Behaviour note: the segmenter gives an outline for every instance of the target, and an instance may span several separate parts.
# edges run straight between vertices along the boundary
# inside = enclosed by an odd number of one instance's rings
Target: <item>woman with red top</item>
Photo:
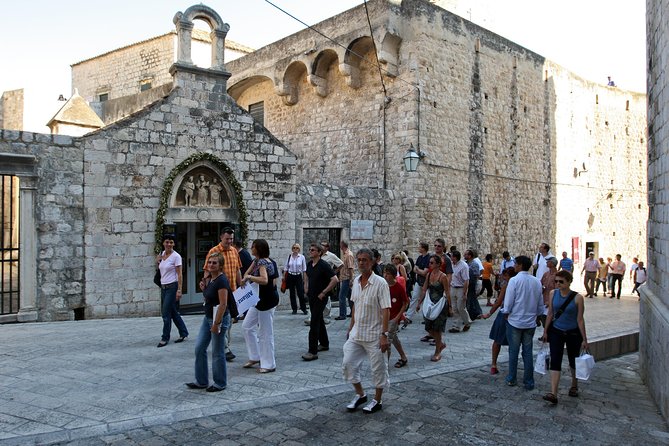
[[[396,349],[401,357],[395,364],[395,368],[400,368],[406,366],[408,361],[405,352],[397,335],[399,328],[399,324],[402,319],[409,302],[406,292],[406,287],[398,279],[398,273],[397,269],[394,265],[388,264],[384,266],[384,277],[388,284],[390,290],[391,306],[389,314],[388,331],[388,340]],[[390,360],[391,349],[388,349],[388,357]]]

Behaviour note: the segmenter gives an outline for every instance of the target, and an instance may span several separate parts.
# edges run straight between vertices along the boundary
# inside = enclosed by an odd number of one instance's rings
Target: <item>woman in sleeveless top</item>
[[[571,373],[571,387],[567,395],[574,397],[578,397],[578,386],[576,377],[575,360],[581,349],[587,349],[588,346],[584,318],[584,297],[569,288],[574,277],[569,271],[561,270],[556,273],[555,284],[557,288],[549,301],[549,308],[546,323],[547,328],[541,340],[549,340],[550,348],[551,392],[544,395],[543,399],[554,405],[558,403],[558,387],[564,348],[566,343],[569,364]]]
[[[279,302],[279,298],[275,283],[278,273],[275,262],[270,258],[270,247],[265,239],[257,239],[252,242],[251,252],[255,259],[244,276],[243,283],[254,282],[259,285],[259,301],[256,306],[249,309],[242,325],[249,359],[242,367],[247,368],[253,368],[258,365],[257,373],[270,373],[276,371],[273,324],[273,319],[275,308]]]
[[[437,303],[444,294],[447,299],[447,303],[435,320],[431,320],[425,319],[425,330],[435,339],[435,352],[430,361],[436,362],[441,359],[441,352],[446,347],[442,340],[442,334],[445,330],[447,320],[448,316],[453,314],[450,299],[450,294],[447,293],[448,287],[448,280],[447,275],[440,271],[441,259],[437,254],[430,257],[428,269],[430,270],[427,276],[420,295],[416,311],[420,311],[421,305],[427,294],[432,302]]]

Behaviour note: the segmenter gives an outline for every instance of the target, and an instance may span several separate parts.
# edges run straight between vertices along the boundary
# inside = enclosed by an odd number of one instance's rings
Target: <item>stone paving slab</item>
[[[469,369],[395,384],[384,397],[384,410],[372,415],[346,412],[345,406],[353,395],[351,391],[268,407],[258,407],[232,413],[176,422],[166,425],[142,427],[115,434],[110,434],[59,443],[63,445],[101,446],[168,445],[338,445],[358,444],[393,445],[401,443],[415,445],[455,444],[464,445],[561,445],[568,444],[591,445],[665,445],[669,443],[669,429],[658,413],[638,375],[638,354],[628,355],[600,362],[589,382],[580,382],[579,398],[568,397],[569,378],[563,377],[558,406],[552,406],[542,400],[541,395],[549,385],[548,377],[538,377],[537,390],[528,392],[518,387],[510,388],[504,384],[503,376],[490,376],[485,369]],[[610,383],[619,383],[621,389],[613,389]]]
[[[111,434],[142,426],[152,426],[261,407],[269,407],[317,397],[329,398],[350,390],[341,377],[342,346],[348,321],[334,321],[328,326],[331,342],[330,351],[321,353],[317,361],[305,362],[299,358],[306,351],[308,327],[303,324],[304,317],[281,309],[275,315],[275,341],[277,352],[277,373],[261,375],[240,367],[247,358],[240,325],[233,325],[233,351],[239,356],[228,368],[228,390],[214,394],[190,391],[182,384],[193,380],[193,342],[203,316],[186,316],[185,320],[192,335],[186,342],[156,349],[162,325],[161,318],[148,318],[0,325],[0,444],[19,444],[44,443]],[[440,363],[429,362],[433,349],[418,340],[424,334],[421,323],[414,323],[400,333],[410,364],[402,369],[391,368],[391,383],[396,384],[415,380],[448,379],[436,375],[463,370],[472,370],[487,374],[490,352],[489,331],[493,319],[477,321],[467,334],[446,334],[447,348]],[[635,297],[625,296],[622,300],[588,299],[586,317],[590,341],[638,328],[638,303]],[[508,360],[504,349],[499,361]],[[391,364],[398,358],[394,352]]]

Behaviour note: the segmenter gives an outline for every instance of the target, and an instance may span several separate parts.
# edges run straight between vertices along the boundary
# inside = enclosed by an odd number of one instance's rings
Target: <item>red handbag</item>
[[[280,287],[282,293],[285,293],[287,288],[288,272],[284,272],[283,280]]]

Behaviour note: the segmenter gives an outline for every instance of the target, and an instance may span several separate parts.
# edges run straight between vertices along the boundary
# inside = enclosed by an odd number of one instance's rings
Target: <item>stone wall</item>
[[[24,89],[16,89],[18,90],[4,91],[0,97],[0,129],[17,130],[23,130],[24,95]]]
[[[381,252],[385,259],[389,259],[392,254],[403,248],[402,241],[399,235],[404,224],[400,210],[401,206],[393,192],[388,190],[355,186],[341,187],[326,185],[308,185],[302,184],[297,187],[297,200],[296,209],[297,215],[295,240],[302,241],[304,247],[313,242],[320,243],[321,240],[309,240],[303,234],[304,229],[311,228],[341,228],[341,239],[349,242],[349,247],[354,254],[361,247],[376,248]],[[351,220],[374,220],[373,239],[351,239]],[[278,258],[285,259],[290,251],[280,252]]]
[[[109,93],[108,99],[114,99],[140,92],[140,82],[149,79],[154,87],[171,82],[169,68],[174,61],[174,36],[171,32],[148,40],[113,51],[104,54],[72,65],[72,86],[78,90],[80,95],[89,102],[98,101],[98,95],[102,93]]]
[[[669,419],[669,381],[666,376],[666,372],[669,368],[669,345],[666,341],[669,337],[669,203],[667,192],[667,184],[669,180],[669,110],[666,99],[669,88],[669,80],[666,68],[669,61],[669,24],[666,19],[669,12],[669,0],[646,0],[647,21],[648,99],[648,202],[650,210],[648,226],[648,267],[649,279],[647,285],[641,288],[640,341],[640,358],[641,374],[661,412],[665,419]]]
[[[394,227],[390,238],[413,251],[418,242],[442,236],[450,243],[498,254],[507,249],[516,254],[533,254],[542,240],[570,252],[571,236],[586,241],[599,242],[602,252],[620,252],[627,258],[644,251],[646,209],[643,200],[645,177],[643,165],[644,96],[589,83],[537,54],[446,11],[420,0],[368,1],[375,40],[380,56],[386,100],[376,66],[363,7],[356,8],[319,23],[318,30],[363,56],[356,72],[333,44],[306,29],[226,65],[232,74],[229,91],[243,108],[263,100],[266,126],[298,155],[298,182],[336,186],[361,185],[393,191],[403,225]],[[411,144],[427,153],[415,173],[406,173],[401,159]],[[573,176],[573,166],[590,165],[589,173]],[[584,207],[575,220],[571,211],[575,198]],[[597,201],[612,192],[612,199]],[[589,225],[590,211],[596,220]]]
[[[645,95],[609,87],[584,80],[552,63],[546,67],[554,83],[557,101],[555,110],[557,159],[555,165],[555,176],[557,185],[556,252],[566,251],[571,255],[572,237],[579,237],[580,261],[584,261],[586,242],[595,243],[595,252],[598,257],[613,257],[619,252],[629,267],[633,257],[646,261],[647,177],[646,106]]]
[[[176,61],[176,31],[172,32],[116,49],[72,65],[72,87],[89,102],[96,102],[100,93],[109,93],[108,99],[118,99],[140,93],[140,84],[148,80],[153,88],[165,86],[173,81],[168,69]],[[211,59],[211,40],[208,33],[199,29],[193,30],[192,51],[193,60],[196,65],[205,68],[209,68]],[[226,60],[232,60],[248,53],[251,49],[230,41],[226,48]],[[143,103],[126,114],[134,113],[144,107],[148,103]],[[107,119],[103,119],[105,123],[114,122]],[[126,98],[126,102],[134,100]]]
[[[6,130],[0,130],[0,152],[35,156],[37,160],[37,182],[33,214],[36,221],[37,240],[35,240],[37,264],[28,266],[37,270],[36,284],[22,282],[22,286],[35,286],[36,302],[41,321],[72,320],[74,309],[85,307],[84,250],[84,222],[83,153],[79,139],[61,135],[48,135]]]
[[[247,239],[263,238],[268,240],[274,252],[288,252],[295,236],[295,157],[263,127],[254,124],[253,119],[225,93],[226,74],[192,67],[175,68],[175,88],[168,97],[121,121],[80,138],[36,134],[4,130],[0,132],[0,152],[33,155],[38,158],[35,215],[37,227],[37,318],[43,321],[83,318],[159,315],[159,295],[152,281],[156,243],[156,223],[167,192],[164,187],[174,171],[196,155],[208,154],[231,170],[234,183],[239,186],[242,203],[237,203],[248,230]],[[207,221],[207,212],[198,214],[198,221]]]

